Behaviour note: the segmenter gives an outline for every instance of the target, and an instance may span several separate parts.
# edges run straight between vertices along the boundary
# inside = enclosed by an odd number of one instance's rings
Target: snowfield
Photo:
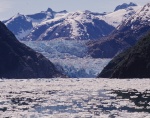
[[[145,91],[146,89],[150,89],[149,84],[150,86],[150,79],[130,79],[132,80],[126,79],[122,80],[114,79],[97,79],[91,78],[73,79],[69,78],[65,79],[61,78],[54,78],[52,79],[47,79],[15,80],[10,80],[0,79],[0,117],[3,118],[62,118],[150,118],[150,114],[142,109],[143,108],[136,107],[134,103],[127,99],[116,98],[116,94],[112,93],[113,90],[120,90],[135,89],[141,92]],[[138,108],[142,110],[141,112],[137,112]]]
[[[109,24],[117,28],[117,27],[123,23],[123,21],[127,20],[128,19],[132,16],[140,9],[141,9],[141,6],[135,6],[133,7],[129,7],[125,9],[121,9],[107,14],[103,16],[100,16],[100,18]]]
[[[86,45],[87,41],[83,40],[72,40],[54,39],[56,40],[44,41],[24,41],[25,44],[30,47],[36,51],[41,53],[46,57],[52,62],[53,62],[58,69],[62,72],[68,76],[72,78],[93,78],[97,76],[108,63],[111,59],[95,59],[89,56],[88,53],[88,49]]]

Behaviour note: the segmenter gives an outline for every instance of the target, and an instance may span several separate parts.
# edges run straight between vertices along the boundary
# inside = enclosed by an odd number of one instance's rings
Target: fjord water
[[[142,92],[149,88],[150,83],[149,79],[130,79],[132,80],[126,79],[122,80],[114,79],[105,79],[83,78],[79,79],[64,78],[54,78],[52,79],[29,79],[31,80],[24,79],[20,80],[12,79],[13,80],[1,79],[0,82],[0,94],[1,92],[0,101],[0,115],[2,118],[6,117],[17,118],[66,118],[104,118],[102,117],[109,118],[115,117],[126,118],[142,118],[146,117],[146,118],[150,117],[149,113],[141,107],[136,106],[135,104],[128,99],[118,98],[116,94],[112,90],[132,90],[136,89],[140,92]]]

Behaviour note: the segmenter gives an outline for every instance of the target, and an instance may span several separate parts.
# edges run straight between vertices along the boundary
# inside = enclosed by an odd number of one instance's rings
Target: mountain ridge
[[[57,70],[53,64],[41,54],[39,53],[37,53],[30,48],[26,46],[26,45],[19,42],[11,31],[9,31],[5,25],[1,22],[0,23],[0,63],[0,78],[6,78],[10,79],[14,78],[16,79],[35,78],[45,78],[60,77],[64,75],[62,74],[58,71]]]
[[[150,31],[146,36],[139,41],[136,45],[120,54],[113,59],[103,70],[98,76],[98,78],[102,77],[103,78],[149,78],[150,76],[150,62],[149,64],[150,56]]]
[[[113,14],[114,13],[99,13],[93,12],[86,10],[84,11],[68,12],[65,10],[58,12],[53,11],[51,8],[49,8],[45,11],[41,11],[41,12],[29,15],[27,15],[19,14],[7,20],[3,21],[10,30],[15,34],[17,38],[21,40],[24,39],[28,39],[29,41],[28,37],[31,37],[32,33],[37,28],[39,28],[41,24],[45,22],[49,22],[49,20],[52,20],[53,22],[48,28],[52,28],[59,29],[54,35],[53,33],[52,39],[55,38],[65,37],[73,39],[71,38],[73,38],[85,40],[86,39],[98,39],[104,36],[109,34],[112,30],[114,30],[116,26],[122,22],[121,18],[116,24],[115,21],[116,21],[115,17],[113,18],[117,13]],[[134,14],[135,9],[131,10],[129,10],[121,11],[120,14],[122,14],[118,17],[121,17],[126,16],[123,18],[126,18],[132,14]],[[30,26],[26,28],[20,24],[19,23],[19,17],[22,17],[21,22],[27,26],[30,24]],[[61,34],[60,31],[63,27],[65,27],[65,31],[66,33]],[[111,22],[108,20],[109,18],[110,17],[115,20],[112,20]],[[62,25],[65,21],[64,26],[59,26],[60,21]],[[54,24],[53,25],[54,21],[57,26],[53,26]],[[96,32],[95,35],[91,32]],[[60,32],[60,36],[58,35]],[[93,28],[88,28],[91,27]]]
[[[138,5],[132,2],[128,3],[130,4],[124,3],[122,4],[117,6],[114,11],[120,10],[121,9],[125,9],[132,6],[136,6]]]
[[[89,44],[89,53],[91,53],[92,57],[97,58],[112,58],[119,53],[128,48],[134,46],[137,41],[147,34],[150,30],[150,24],[149,26],[150,21],[149,18],[150,20],[149,14],[150,16],[150,3],[149,3],[145,5],[140,9],[132,16],[130,18],[126,20],[121,24],[109,35],[102,40],[104,41],[99,41]],[[104,52],[105,56],[103,54]]]
[[[44,22],[35,27],[32,32],[28,35],[27,39],[32,40],[36,39],[41,40],[46,40],[63,37],[67,37],[69,39],[79,39],[83,40],[90,39],[97,39],[102,37],[105,35],[109,34],[114,28],[113,26],[108,25],[105,21],[101,20],[96,16],[95,16],[90,12],[85,11],[85,12],[78,11],[76,12],[69,13],[62,17],[57,18],[47,21]],[[39,29],[41,31],[37,33],[41,35],[37,37],[36,33]],[[35,36],[34,34],[35,32]],[[62,31],[64,32],[61,32]]]

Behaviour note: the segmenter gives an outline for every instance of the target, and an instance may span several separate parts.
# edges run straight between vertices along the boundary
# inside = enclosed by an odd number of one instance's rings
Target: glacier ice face
[[[68,41],[70,40],[56,39],[55,40],[47,41],[26,41],[22,43],[24,43],[30,47],[31,47],[37,51],[38,52],[43,53],[46,57],[51,59],[52,58],[57,58],[61,59],[70,58],[82,58],[86,56],[87,51],[86,44],[84,44],[88,41],[82,41],[74,40]]]
[[[101,72],[104,67],[110,60],[111,59],[101,59],[85,58],[75,58],[73,59],[59,59],[55,60],[51,59],[50,60],[57,65],[58,65],[59,68],[60,64],[62,68],[62,72],[63,72],[70,77],[75,78],[91,78],[96,77],[99,72]]]
[[[72,40],[54,39],[56,40],[44,41],[26,41],[22,42],[24,43],[38,52],[42,53],[42,54],[53,62],[58,69],[69,77],[76,78],[80,77],[83,78],[95,77],[97,76],[99,72],[101,72],[104,67],[111,59],[95,59],[89,56],[88,53],[88,49],[86,45],[87,41],[76,40]]]

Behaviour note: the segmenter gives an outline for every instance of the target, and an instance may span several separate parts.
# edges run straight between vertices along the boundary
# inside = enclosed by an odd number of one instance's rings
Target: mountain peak
[[[47,12],[53,12],[53,11],[50,7],[49,9],[48,7]]]
[[[136,6],[138,5],[132,2],[128,3],[130,4],[124,3],[122,5],[118,5],[115,9],[114,11],[120,10],[121,9],[125,9],[132,6]]]
[[[13,17],[21,17],[25,15],[22,14],[18,13]]]
[[[134,22],[138,21],[143,24],[144,23],[145,24],[146,23],[149,27],[148,23],[149,25],[150,13],[150,9],[149,11],[150,7],[150,3],[147,3],[147,4],[140,8],[133,17],[132,17],[130,21],[133,23]]]
[[[59,12],[57,13],[67,13],[67,10],[63,10]]]
[[[86,13],[91,13],[91,11],[87,10],[83,11]]]
[[[150,2],[148,3],[143,7],[150,7]]]

